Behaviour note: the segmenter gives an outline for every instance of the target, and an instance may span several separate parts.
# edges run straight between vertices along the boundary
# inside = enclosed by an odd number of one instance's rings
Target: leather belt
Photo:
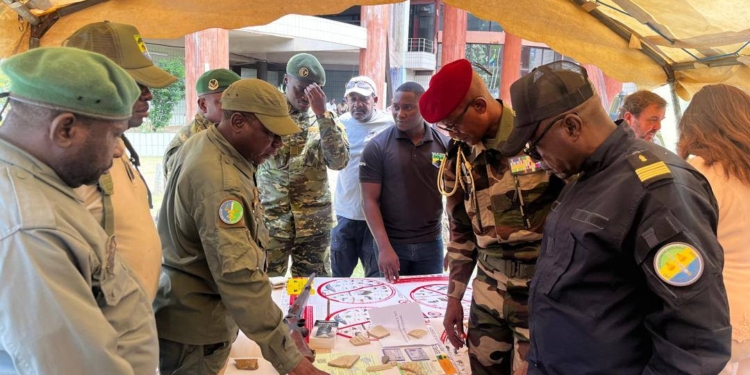
[[[483,265],[486,268],[490,270],[500,272],[510,278],[528,279],[532,278],[536,267],[534,264],[527,264],[514,260],[510,260],[501,258],[484,253],[479,253],[479,260]]]

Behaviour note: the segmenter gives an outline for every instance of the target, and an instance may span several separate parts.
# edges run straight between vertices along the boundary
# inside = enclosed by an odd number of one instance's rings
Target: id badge
[[[519,156],[508,159],[512,175],[523,175],[528,174],[535,173],[542,170],[541,162],[533,160],[532,158],[526,155],[522,155],[524,156]]]

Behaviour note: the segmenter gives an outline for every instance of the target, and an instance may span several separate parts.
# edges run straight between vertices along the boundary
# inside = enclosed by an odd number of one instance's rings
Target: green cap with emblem
[[[238,74],[228,69],[221,68],[210,70],[202,74],[198,79],[196,85],[196,91],[198,96],[209,94],[222,92],[233,83],[240,80],[241,78]]]
[[[270,132],[280,136],[290,135],[301,131],[289,115],[286,96],[271,84],[259,79],[241,79],[228,87],[223,93],[221,99],[222,109],[249,113],[253,113]]]
[[[103,55],[75,48],[45,47],[30,50],[6,59],[2,62],[2,69],[10,81],[10,97],[15,100],[47,108],[75,113],[99,119],[112,120],[128,120],[132,115],[132,107],[140,95],[140,90],[133,79],[127,72]]]
[[[305,53],[301,53],[293,56],[289,61],[286,68],[287,74],[301,79],[316,83],[321,86],[324,86],[326,82],[325,70],[317,59],[313,55]]]
[[[63,41],[62,45],[66,47],[73,47],[103,54],[108,57],[118,65],[124,69],[139,83],[150,88],[163,88],[175,82],[177,78],[155,65],[138,30],[134,26],[104,21],[85,25]]]

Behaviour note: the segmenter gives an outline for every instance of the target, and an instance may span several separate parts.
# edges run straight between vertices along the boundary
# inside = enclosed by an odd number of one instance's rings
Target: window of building
[[[432,41],[435,34],[435,3],[431,4],[419,4],[410,6],[409,29],[408,37],[411,39],[424,39]]]
[[[439,30],[441,31],[443,30],[444,14],[444,5],[441,1],[439,12]]]
[[[528,73],[538,66],[553,62],[562,60],[573,61],[573,60],[558,53],[549,48],[540,47],[522,46],[521,51],[521,76],[522,76]]]
[[[467,17],[467,30],[470,31],[503,32],[503,29],[497,22],[485,20],[479,18],[468,12]]]
[[[496,44],[476,44],[466,43],[466,58],[473,63],[480,65],[485,69],[475,67],[474,69],[483,79],[491,93],[496,95],[500,86],[500,80],[502,69],[502,54],[503,46]]]
[[[353,6],[342,12],[337,14],[327,15],[322,15],[318,16],[318,17],[349,24],[359,26],[361,26],[361,6]]]

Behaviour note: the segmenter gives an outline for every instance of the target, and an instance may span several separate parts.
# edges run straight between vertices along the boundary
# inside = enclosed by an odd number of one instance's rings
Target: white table
[[[353,279],[316,278],[314,285],[316,292],[308,302],[315,313],[315,320],[323,320],[345,306],[347,301],[354,303],[360,309],[414,301],[420,301],[423,313],[429,317],[429,324],[438,336],[443,336],[442,318],[441,303],[442,284],[447,285],[447,278],[441,274],[427,277],[404,278],[402,283],[386,285],[385,281],[381,278]],[[260,347],[241,332],[232,347],[228,363],[219,375],[246,375],[251,372],[235,369],[234,358],[259,358],[260,369],[251,373],[258,375],[277,375],[278,373],[269,362],[262,358]],[[374,353],[379,359],[382,354],[381,347],[377,341],[367,345],[358,347],[351,345],[346,337],[338,336],[333,350],[321,349],[316,350],[319,355],[328,352],[354,354]],[[456,354],[451,353],[457,369],[461,373],[469,373],[468,357],[465,348]],[[289,304],[286,288],[273,290],[273,299],[282,309],[285,314]],[[378,298],[378,296],[385,298],[368,304],[363,302],[365,298]],[[467,311],[471,296],[469,292],[463,301]],[[318,294],[332,292],[326,299]],[[341,290],[350,286],[351,292]],[[385,371],[373,374],[387,375]],[[447,344],[448,350],[452,350],[451,345]],[[330,305],[327,299],[334,300]],[[394,296],[391,290],[397,291]]]

